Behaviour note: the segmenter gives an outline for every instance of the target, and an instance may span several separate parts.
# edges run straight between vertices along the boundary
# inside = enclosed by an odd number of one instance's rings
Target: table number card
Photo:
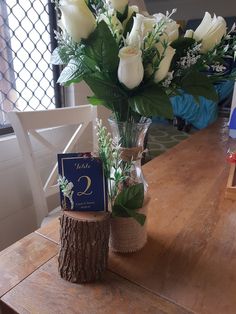
[[[102,162],[100,158],[92,157],[90,153],[82,154],[84,153],[71,153],[69,154],[58,154],[58,165],[60,192],[61,204],[62,210],[89,211],[102,211],[107,210],[107,183],[104,175]]]

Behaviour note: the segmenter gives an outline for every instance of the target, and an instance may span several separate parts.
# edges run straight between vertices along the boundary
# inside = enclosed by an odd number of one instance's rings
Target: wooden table
[[[228,138],[224,120],[221,120],[212,126],[197,133],[143,167],[148,182],[151,197],[148,216],[148,244],[139,252],[125,255],[110,253],[109,260],[109,270],[102,281],[92,284],[80,285],[72,284],[61,279],[57,271],[57,258],[59,235],[59,224],[56,220],[26,237],[0,253],[0,294],[3,313],[12,313],[12,309],[20,313],[64,313],[183,313],[232,314],[236,313],[236,202],[224,199],[224,194],[229,168],[225,160],[225,154],[228,147]]]

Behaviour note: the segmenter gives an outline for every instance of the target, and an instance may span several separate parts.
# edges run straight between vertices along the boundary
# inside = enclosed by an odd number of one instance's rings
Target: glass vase
[[[145,119],[137,123],[125,122],[117,122],[114,118],[108,119],[111,129],[113,141],[113,145],[119,146],[120,152],[121,166],[125,173],[123,182],[120,182],[117,191],[117,197],[123,191],[133,186],[142,185],[144,193],[144,199],[141,207],[135,209],[135,213],[145,219],[144,223],[134,217],[127,215],[127,212],[116,214],[114,211],[114,204],[112,204],[112,212],[110,246],[113,251],[124,253],[133,252],[141,249],[145,245],[147,238],[146,222],[148,197],[147,192],[148,185],[145,179],[142,171],[141,162],[144,150],[144,138],[151,123],[151,119]]]

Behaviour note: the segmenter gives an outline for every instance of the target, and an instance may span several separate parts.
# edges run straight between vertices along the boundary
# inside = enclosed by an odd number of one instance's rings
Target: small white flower
[[[74,187],[73,183],[68,181],[63,175],[63,177],[59,175],[59,177],[58,181],[61,191],[63,195],[63,196],[68,198],[71,204],[71,209],[75,208],[74,207],[73,196],[74,193],[73,188]]]
[[[106,0],[106,2],[109,6],[113,8],[117,11],[121,13],[123,13],[125,9],[128,4],[128,0]]]
[[[170,85],[173,79],[173,75],[174,71],[170,72],[169,71],[166,78],[162,83],[162,85],[164,88],[168,88]]]
[[[186,56],[182,57],[178,63],[178,64],[181,69],[187,69],[196,63],[201,56],[199,53],[199,52],[201,48],[201,44],[196,44],[192,49],[188,49]]]
[[[123,32],[123,27],[121,23],[117,17],[114,9],[110,9],[106,11],[98,16],[97,21],[99,22],[103,20],[104,20],[106,24],[107,24],[110,30],[118,42],[119,42],[122,36]]]
[[[213,70],[214,71],[220,73],[225,71],[226,69],[226,67],[218,62],[217,62],[213,65],[211,65],[211,67]]]
[[[159,40],[161,41],[165,41],[164,40],[170,43],[171,42],[175,40],[179,37],[179,24],[178,24],[172,19],[170,17],[173,13],[166,15],[165,15],[161,13],[157,13],[159,14],[154,14],[154,16],[156,20],[157,25],[162,25],[161,31],[162,33]]]

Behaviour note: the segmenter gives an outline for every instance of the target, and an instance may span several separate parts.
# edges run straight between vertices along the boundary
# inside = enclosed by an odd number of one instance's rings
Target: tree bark
[[[101,278],[102,273],[106,270],[108,257],[108,251],[110,227],[110,214],[107,212],[85,212],[65,211],[60,219],[60,240],[61,244],[58,261],[59,263],[59,272],[62,278],[71,282],[78,283],[92,282]]]

